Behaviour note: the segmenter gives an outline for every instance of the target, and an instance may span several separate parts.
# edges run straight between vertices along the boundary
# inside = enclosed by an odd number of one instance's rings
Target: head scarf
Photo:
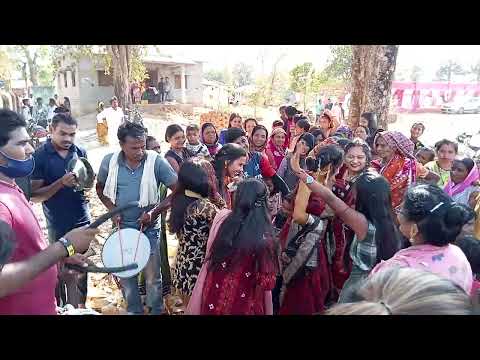
[[[326,109],[321,116],[326,116],[329,120],[329,132],[328,136],[331,134],[333,134],[339,126],[340,124],[336,116],[330,110]]]
[[[200,135],[200,139],[202,143],[206,145],[206,146],[209,151],[210,155],[214,156],[221,146],[219,143],[219,138],[217,130],[213,123],[207,122],[202,125]],[[205,143],[203,134],[205,130],[205,129],[210,126],[215,130],[216,137],[215,142],[212,144],[207,144]]]
[[[374,140],[375,145],[377,140],[380,135],[392,149],[393,150],[401,155],[401,156],[412,159],[415,159],[414,154],[414,146],[413,142],[400,132],[396,131],[385,131],[377,134]]]
[[[449,196],[453,196],[462,192],[467,188],[480,179],[480,173],[476,164],[475,163],[473,167],[463,182],[460,183],[455,185],[451,179],[450,177],[449,179],[444,189],[444,190]]]
[[[352,139],[353,137],[353,132],[350,127],[349,127],[345,125],[344,126],[340,126],[335,132],[337,134],[339,134],[348,139]]]

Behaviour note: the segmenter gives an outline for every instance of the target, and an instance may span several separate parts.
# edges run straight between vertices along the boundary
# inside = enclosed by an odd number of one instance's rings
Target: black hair
[[[67,125],[73,125],[78,127],[78,123],[77,120],[68,114],[64,113],[59,113],[52,117],[51,124],[52,128],[55,128],[59,123],[63,123]]]
[[[369,129],[371,134],[372,134],[376,131],[378,127],[377,122],[377,116],[375,113],[371,112],[365,112],[361,114],[361,117],[365,118],[368,122],[368,127]]]
[[[455,243],[464,253],[466,257],[469,262],[471,267],[474,274],[480,274],[480,241],[473,236],[467,235],[456,240]]]
[[[149,135],[148,137],[147,135],[146,142],[146,143],[148,149],[148,143],[150,142],[157,141],[155,137]]]
[[[246,131],[246,126],[247,122],[252,122],[252,120],[255,124],[255,126],[258,126],[258,123],[256,119],[252,118],[247,118],[243,123],[244,130]]]
[[[369,128],[361,125],[358,125],[357,128],[361,128],[365,129],[367,136],[371,135],[370,134],[370,132]],[[355,128],[354,133],[356,130]]]
[[[420,122],[418,122],[414,123],[411,127],[412,130],[414,128],[412,127],[418,126],[422,127],[422,134],[425,130],[425,126],[424,124]]]
[[[253,137],[254,133],[260,130],[264,130],[266,134],[266,138],[268,139],[268,133],[269,135],[267,128],[265,126],[261,125],[257,125],[253,128],[252,133],[252,139]]]
[[[332,170],[336,169],[342,164],[343,160],[343,156],[344,152],[339,146],[334,144],[330,144],[325,146],[320,149],[316,157],[307,156],[306,161],[306,166],[308,171],[313,171],[315,172],[324,167],[331,164],[333,168]]]
[[[455,153],[458,153],[458,144],[454,142],[447,139],[443,139],[439,141],[434,145],[436,152],[438,152],[442,146],[446,145],[453,146],[455,150]]]
[[[475,165],[475,163],[472,159],[468,158],[464,158],[462,159],[455,159],[454,162],[459,162],[463,164],[466,167],[467,171],[467,175],[468,175]]]
[[[340,147],[344,150],[346,146],[350,143],[351,140],[344,137],[342,136],[338,136],[340,137],[332,137],[337,139],[336,140],[336,141]]]
[[[0,271],[3,266],[8,262],[14,250],[15,246],[15,234],[9,224],[0,219]]]
[[[272,127],[283,127],[284,124],[282,120],[275,120],[274,122],[273,120]]]
[[[394,221],[394,217],[391,202],[391,194],[390,185],[384,177],[373,171],[367,170],[358,177],[354,184],[356,191],[356,202],[355,209],[364,215],[368,221],[375,227],[375,241],[377,250],[377,263],[383,260],[387,260],[392,257],[395,253],[401,249],[402,245],[401,239]]]
[[[246,136],[246,132],[242,129],[241,128],[237,128],[231,127],[232,128],[228,128],[225,135],[225,139],[226,143],[232,143],[237,139],[243,136]]]
[[[247,156],[247,153],[244,148],[237,144],[232,143],[228,143],[221,147],[215,156],[214,160],[212,164],[214,168],[218,183],[218,190],[225,200],[226,195],[224,192],[224,179],[227,166],[232,162],[242,157]]]
[[[13,111],[5,109],[0,109],[0,148],[7,144],[10,139],[10,133],[21,127],[27,127],[25,119],[20,115]]]
[[[22,99],[22,102],[25,106],[26,104],[29,100],[30,99],[28,99]]]
[[[310,124],[307,118],[301,118],[296,122],[296,126],[300,128],[304,129],[305,132],[308,132],[310,128]]]
[[[197,124],[189,124],[186,128],[187,133],[189,131],[194,131],[199,132],[200,130]]]
[[[302,140],[308,145],[309,149],[307,153],[311,151],[315,145],[315,139],[313,135],[307,132],[305,133],[304,133],[299,137],[298,141]]]
[[[213,242],[211,252],[208,259],[210,262],[210,269],[218,269],[224,261],[233,256],[232,260],[228,267],[234,268],[241,256],[248,256],[253,253],[256,257],[258,271],[265,271],[265,266],[276,264],[276,256],[273,247],[273,234],[272,221],[267,206],[268,189],[264,182],[254,178],[250,178],[242,181],[238,185],[237,194],[232,211],[222,223]]]
[[[359,138],[356,138],[348,142],[344,148],[344,149],[345,154],[347,154],[349,150],[355,147],[361,147],[366,157],[366,167],[368,167],[370,163],[372,157],[370,148],[366,142]]]
[[[316,140],[319,135],[322,135],[323,140],[327,139],[326,138],[325,134],[324,134],[323,130],[317,127],[316,126],[314,130],[312,126],[309,131],[315,138]]]
[[[69,113],[68,107],[67,109],[64,105],[60,105],[59,107],[58,105],[54,111],[54,113],[58,114],[62,114]]]
[[[455,202],[441,189],[435,185],[419,184],[408,189],[405,198],[402,210],[402,215],[409,221],[416,223],[425,243],[437,246],[444,246],[454,241],[461,231],[463,226],[471,219],[471,209],[464,205]]]
[[[54,103],[52,104],[56,105],[56,100],[53,98],[49,98],[49,104]]]
[[[428,147],[424,147],[420,148],[416,151],[415,156],[422,152],[428,152],[430,154],[430,158],[429,161],[433,161],[435,157],[435,151],[432,149]]]
[[[201,136],[201,140],[204,141],[203,134],[207,127],[211,127],[215,130],[216,138],[216,143],[217,143],[219,139],[217,130],[214,124],[209,122],[205,122],[201,127],[201,133],[200,131]]]
[[[238,117],[238,118],[242,119],[242,117],[237,113],[232,113],[230,116],[228,123],[228,128],[231,128],[231,121],[236,118]]]
[[[287,106],[285,110],[285,112],[288,117],[292,117],[296,115],[297,113],[298,115],[298,111],[295,107],[291,106]]]
[[[199,162],[201,160],[197,158],[191,158],[181,164],[178,174],[178,180],[177,185],[172,196],[171,207],[171,211],[169,219],[169,231],[178,235],[182,230],[184,224],[188,206],[197,200],[196,198],[185,195],[185,190],[189,190],[199,194],[206,198],[208,197],[210,190],[207,174]]]
[[[170,138],[176,134],[176,133],[181,132],[183,133],[184,131],[180,125],[176,124],[172,124],[168,126],[167,127],[165,133],[165,141],[168,142],[169,142]]]
[[[139,124],[131,122],[125,122],[119,126],[117,133],[117,138],[118,138],[120,142],[124,143],[126,141],[126,137],[129,136],[133,138],[141,138],[146,136],[146,132],[144,127]]]
[[[36,100],[37,104],[40,100],[41,101],[43,102],[43,98],[41,97],[37,97]]]

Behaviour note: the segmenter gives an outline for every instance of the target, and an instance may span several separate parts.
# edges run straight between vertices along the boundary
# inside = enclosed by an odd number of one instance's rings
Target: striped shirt
[[[350,251],[350,256],[352,260],[354,266],[363,271],[371,271],[376,264],[377,260],[377,250],[376,246],[375,237],[376,229],[372,223],[368,222],[368,228],[366,237],[361,241],[358,240],[356,234],[353,240]]]

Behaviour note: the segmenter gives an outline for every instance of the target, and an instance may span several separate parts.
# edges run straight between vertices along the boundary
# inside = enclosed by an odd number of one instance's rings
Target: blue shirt
[[[85,196],[84,191],[74,191],[74,189],[69,187],[63,187],[50,198],[42,204],[48,226],[53,228],[59,238],[69,231],[77,227],[88,224],[90,220],[88,203]],[[34,152],[35,164],[35,168],[32,176],[32,180],[44,180],[44,186],[48,186],[64,176],[67,172],[67,165],[76,152],[79,157],[87,157],[86,150],[75,145],[70,146],[67,158],[61,157],[54,147],[50,138],[44,144]]]
[[[130,169],[126,163],[122,152],[118,158],[117,191],[115,205],[122,206],[132,201],[139,201],[140,195],[140,186],[144,168],[145,158],[137,169]],[[155,161],[155,176],[158,187],[163,183],[165,186],[169,187],[177,182],[177,174],[166,160],[162,156],[158,155]],[[155,205],[151,205],[145,208],[132,208],[128,209],[121,214],[121,221],[120,226],[123,227],[139,229],[139,223],[137,221],[143,212],[151,210]],[[108,154],[103,158],[97,178],[98,183],[105,185],[108,174],[110,160],[113,154]],[[158,221],[154,226],[158,228]]]
[[[251,178],[262,179],[262,174],[260,164],[260,154],[257,152],[253,152],[250,157],[248,161],[244,167],[245,178]]]

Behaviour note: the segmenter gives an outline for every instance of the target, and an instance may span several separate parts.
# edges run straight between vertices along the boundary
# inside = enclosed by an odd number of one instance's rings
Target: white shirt
[[[57,107],[55,106],[48,106],[48,111],[47,120],[52,120],[52,119],[55,114],[54,112]]]
[[[123,110],[119,107],[115,110],[111,107],[104,109],[102,112],[97,115],[97,122],[102,123],[104,118],[106,118],[108,124],[118,124],[118,125],[122,123],[124,115]]]

